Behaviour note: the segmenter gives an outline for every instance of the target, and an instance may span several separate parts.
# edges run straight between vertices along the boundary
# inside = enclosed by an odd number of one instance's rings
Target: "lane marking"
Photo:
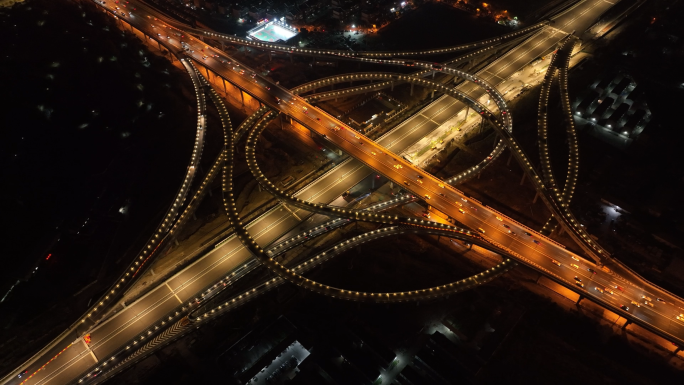
[[[164,282],[166,286],[177,300],[178,300],[180,304],[183,304],[183,300],[182,302],[181,300],[171,288],[168,283],[168,281],[166,281]]]
[[[83,344],[94,360],[94,361],[96,365],[99,361],[94,353],[91,349],[89,345],[87,344],[83,338],[79,338],[79,339]]]

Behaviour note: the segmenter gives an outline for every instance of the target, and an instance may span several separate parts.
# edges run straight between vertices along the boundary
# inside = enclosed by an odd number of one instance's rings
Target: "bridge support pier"
[[[272,61],[272,54],[269,50],[268,54],[269,62]]]
[[[223,82],[224,93],[227,95],[227,91],[225,79],[223,78],[221,78]]]
[[[522,179],[521,177],[520,185],[523,185],[526,179],[527,175],[527,174],[523,172]]]
[[[485,120],[484,118],[481,119],[480,128],[480,134],[484,132]]]
[[[244,107],[244,92],[241,90],[240,89],[241,101],[241,102]]]
[[[628,325],[632,323],[630,320],[626,319],[625,323],[622,325],[621,329],[625,329]],[[679,349],[679,346],[675,352],[675,354],[679,351],[680,347]]]
[[[538,193],[540,192],[536,192],[535,195],[535,196],[532,203],[535,204],[538,199],[540,194]]]
[[[431,95],[431,99],[435,98],[434,97],[435,89],[433,89]]]
[[[510,154],[506,164],[508,166],[510,166],[510,163],[513,157],[513,154],[511,150],[510,153]]]

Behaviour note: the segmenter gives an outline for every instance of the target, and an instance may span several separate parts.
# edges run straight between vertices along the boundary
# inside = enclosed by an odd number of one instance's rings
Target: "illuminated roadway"
[[[396,159],[396,162],[379,161],[370,154],[370,147],[372,143],[365,141],[363,145],[357,145],[356,141],[363,141],[363,135],[358,140],[353,136],[354,134],[346,130],[335,132],[335,135],[339,132],[341,132],[348,136],[342,141],[336,141],[336,144],[358,159],[362,159],[367,164],[398,183],[403,183],[403,180],[408,180],[412,182],[414,188],[408,187],[413,191],[422,195],[426,193],[432,196],[431,204],[454,217],[460,220],[459,215],[462,217],[474,216],[488,216],[490,221],[497,216],[491,213],[491,209],[487,209],[472,202],[468,214],[461,214],[454,211],[457,209],[454,203],[461,195],[455,194],[453,190],[444,197],[438,196],[440,188],[436,186],[437,182],[434,180],[430,181],[431,186],[421,187],[417,186],[415,175],[421,171],[412,168],[401,161],[401,159]],[[306,115],[301,108],[306,105],[299,102],[297,106],[292,107],[281,105],[281,109],[294,118],[309,127],[322,134],[326,134],[330,139],[332,136],[329,127],[337,125],[343,126],[341,122],[336,122],[330,117],[324,114],[311,110]],[[546,255],[550,255],[567,267],[576,262],[572,258],[572,254],[552,243],[543,241],[540,245],[534,244],[530,239],[526,239],[527,243],[533,245]],[[258,99],[264,101],[269,101],[273,106],[275,94],[286,97],[287,93],[279,93],[283,90],[276,87],[272,88],[273,93],[264,88],[265,81],[260,78],[260,85],[249,87],[241,85]],[[590,25],[595,16],[587,16],[595,12],[602,13],[605,8],[597,7],[605,2],[598,2],[592,5],[588,4],[587,9],[576,8],[580,15],[578,16],[569,16],[573,13],[568,13],[564,16],[570,19],[565,23],[568,24],[580,18],[585,17],[585,22]],[[672,307],[661,322],[656,322],[657,317],[652,320],[647,315],[642,318],[648,323],[665,330],[672,320],[672,311],[676,311],[681,306],[681,302],[676,306],[668,305]],[[548,258],[542,259],[538,262],[548,271],[553,272],[553,269],[563,268],[556,265]],[[227,74],[219,69],[211,65],[211,59],[206,63],[214,70],[227,78],[235,80],[233,84],[240,84],[241,80],[236,80],[232,74]],[[680,323],[674,323],[673,326],[672,334],[681,336],[681,330],[678,329]],[[517,243],[522,242],[520,236],[508,236],[513,245]],[[315,114],[323,120],[320,123],[308,117]],[[495,237],[505,233],[499,232],[492,232],[492,234],[496,234],[493,239],[505,245],[507,245]],[[404,168],[397,170],[391,166],[398,163],[403,163]],[[644,311],[643,307],[635,310],[635,315],[639,316]],[[598,274],[605,275],[611,279],[613,276],[607,273],[593,269],[598,271]],[[672,304],[674,298],[664,298]],[[556,21],[556,25],[564,25],[559,20]],[[500,65],[502,70],[508,67],[505,65]],[[306,197],[306,200],[312,200],[312,197]],[[663,293],[662,297],[671,297]],[[477,207],[477,211],[472,210],[472,207]],[[522,234],[520,228],[518,228],[518,233]],[[301,101],[298,97],[294,102]],[[608,303],[615,297],[610,297]],[[485,71],[492,71],[491,67]],[[649,307],[648,311],[655,311]],[[639,299],[636,295],[634,300]],[[658,304],[661,307],[666,305]],[[510,219],[508,223],[513,223]],[[591,266],[590,262],[585,262]],[[473,225],[472,228],[478,228]],[[487,218],[479,218],[482,220]],[[580,264],[576,263],[581,268]],[[624,288],[628,290],[631,288]]]
[[[91,331],[91,348],[95,356],[102,359],[178,306],[181,302],[188,303],[194,295],[238,266],[249,257],[238,241],[230,240],[226,243],[141,299]],[[572,254],[553,244],[545,241],[539,246],[521,234],[525,230],[507,219],[505,221],[517,235],[512,237],[491,212],[475,202],[463,203],[468,213],[453,216],[472,228],[483,227],[487,236],[534,261],[549,272],[569,282],[576,273],[586,282],[593,275],[585,269],[594,266],[590,263],[572,261]],[[80,339],[28,383],[64,383],[93,364],[94,360]],[[365,177],[368,172],[358,162],[348,161],[325,178],[297,194],[308,198],[312,195],[321,202],[332,201],[353,182]],[[250,233],[262,244],[268,244],[282,234],[299,223],[286,211],[272,210],[249,226]],[[646,306],[632,310],[635,316],[680,338],[684,335],[681,324],[672,320],[681,302],[675,306],[656,303],[653,309]],[[623,284],[625,292],[615,290],[615,295],[594,293],[609,304],[618,305],[629,298],[638,299],[642,292],[637,288]],[[399,179],[410,178],[411,174],[404,174],[408,169],[395,173],[391,165],[385,162],[378,162],[375,166]],[[594,278],[602,285],[610,284],[614,276],[596,269],[598,274]],[[346,138],[345,149],[360,157],[358,146],[353,146],[350,138]],[[550,256],[563,264],[559,267],[551,262]],[[268,99],[272,94],[263,91],[261,97]],[[580,269],[569,268],[570,263],[576,263]],[[453,198],[460,196],[457,191],[451,190],[450,194],[455,194]],[[430,186],[430,190],[434,195],[437,186]],[[439,206],[453,205],[445,200]],[[431,202],[442,199],[435,196]],[[655,301],[656,295],[648,294]],[[671,302],[663,293],[664,300]],[[586,286],[593,291],[591,283]]]

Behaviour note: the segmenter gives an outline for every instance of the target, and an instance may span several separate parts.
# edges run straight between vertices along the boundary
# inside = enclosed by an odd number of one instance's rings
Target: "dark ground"
[[[30,0],[0,12],[3,54],[0,60],[0,80],[5,96],[0,107],[0,155],[2,160],[0,208],[5,225],[2,233],[3,267],[0,271],[0,299],[16,283],[11,293],[0,305],[0,371],[60,333],[86,309],[88,301],[111,282],[147,238],[178,188],[189,159],[195,134],[195,94],[187,75],[162,58],[150,53],[137,39],[123,34],[101,14],[81,9],[71,0]],[[94,281],[93,285],[76,297],[77,292]],[[118,210],[126,204],[129,211],[124,215]]]

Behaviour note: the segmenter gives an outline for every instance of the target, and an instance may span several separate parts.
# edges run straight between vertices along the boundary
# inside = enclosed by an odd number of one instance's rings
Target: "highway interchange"
[[[482,229],[487,239],[525,258],[519,262],[531,265],[548,276],[577,289],[575,277],[579,278],[584,286],[579,292],[618,310],[621,304],[630,307],[628,316],[672,336],[680,341],[684,340],[684,324],[676,319],[677,315],[684,312],[681,300],[650,286],[632,284],[614,274],[576,256],[565,248],[470,198],[450,186],[440,187],[440,182],[394,155],[390,151],[400,152],[463,108],[463,104],[448,95],[439,99],[374,143],[314,107],[301,108],[307,105],[302,97],[294,97],[289,91],[267,83],[265,79],[253,79],[225,66],[222,61],[231,59],[216,51],[218,58],[203,59],[202,42],[191,41],[195,51],[187,54],[271,107],[280,110],[331,141],[355,158],[346,161],[295,194],[297,198],[323,206],[339,197],[343,192],[369,175],[367,165],[422,197],[430,196],[428,202],[472,229]],[[252,255],[235,236],[231,236],[217,248],[115,315],[88,329],[91,343],[87,344],[83,341],[84,330],[74,330],[60,340],[64,343],[46,351],[28,369],[35,374],[25,381],[12,378],[5,383],[56,384],[69,383],[123,349],[134,340],[177,319],[183,307],[190,309],[195,305],[198,294],[230,275],[251,259]],[[552,50],[557,42],[571,30],[585,30],[612,4],[604,1],[585,1],[556,20],[553,26],[544,28],[476,75],[493,86],[508,78],[533,59]],[[287,210],[277,207],[248,224],[246,228],[259,245],[269,245],[301,223]],[[457,89],[476,101],[482,94],[473,83],[465,83]],[[152,30],[150,22],[137,15],[127,20],[141,29]],[[292,211],[300,218],[307,218],[312,212],[293,204]],[[179,42],[169,35],[164,44],[182,50]],[[644,304],[643,295],[653,300],[654,308]],[[640,303],[640,307],[632,306],[632,301]],[[340,126],[339,132],[330,128]],[[665,303],[656,301],[659,296]],[[425,225],[427,221],[415,220]],[[159,30],[161,21],[154,28]],[[419,182],[418,174],[424,175]],[[45,365],[53,357],[53,361]]]

